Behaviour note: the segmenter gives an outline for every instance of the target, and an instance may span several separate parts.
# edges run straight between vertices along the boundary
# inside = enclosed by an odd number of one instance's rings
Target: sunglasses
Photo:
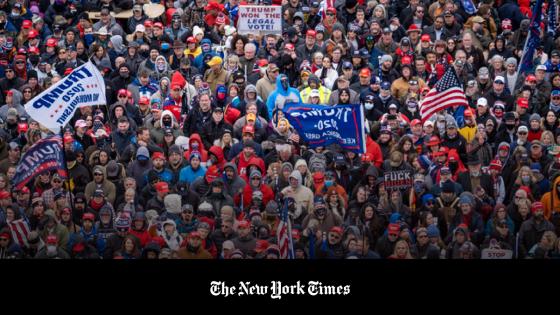
[[[0,238],[0,241],[8,241],[8,238]]]
[[[123,94],[117,96],[120,98],[125,98],[128,96],[126,95],[121,95]]]
[[[527,135],[527,132],[518,132],[518,135]]]
[[[5,70],[6,73],[13,73],[14,71],[10,69]]]
[[[24,90],[23,93],[32,93],[31,90]]]
[[[54,183],[61,183],[61,180],[53,180]]]
[[[560,100],[560,97],[552,97],[553,100]]]
[[[334,16],[334,14],[332,13],[327,13],[326,15],[330,16]]]
[[[94,176],[103,176],[103,174],[99,173],[95,173]]]
[[[427,238],[427,235],[423,234],[416,237],[419,239],[423,238]]]

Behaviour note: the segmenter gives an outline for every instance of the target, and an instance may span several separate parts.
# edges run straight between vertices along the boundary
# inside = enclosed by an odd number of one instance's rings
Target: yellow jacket
[[[472,142],[475,137],[477,130],[477,126],[475,125],[471,127],[470,127],[466,125],[463,128],[459,129],[459,133],[466,139],[467,143],[468,143]]]
[[[328,104],[329,98],[330,100],[331,90],[321,85],[317,90],[319,91],[320,103],[323,104]],[[312,88],[308,87],[299,92],[303,103],[309,103],[309,96],[311,92]]]

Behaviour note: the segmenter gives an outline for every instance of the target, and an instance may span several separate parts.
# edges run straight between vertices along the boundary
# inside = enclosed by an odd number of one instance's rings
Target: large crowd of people
[[[0,1],[0,258],[125,259],[275,259],[285,256],[278,244],[278,226],[287,207],[294,256],[298,259],[480,259],[498,253],[514,259],[560,258],[560,44],[550,0],[542,8],[541,38],[528,71],[519,71],[533,11],[529,0],[259,0],[181,0],[149,3],[145,0],[14,0]],[[89,60],[99,69],[105,81],[106,104],[79,108],[62,133],[68,177],[58,171],[44,172],[19,189],[12,184],[20,159],[36,142],[52,134],[25,111],[25,104]],[[281,111],[290,101],[322,105],[357,104],[365,108],[366,153],[344,151],[338,144],[316,148],[305,142]],[[451,66],[456,74],[470,105],[450,107],[422,120],[419,107],[425,96]],[[242,5],[277,5],[282,7],[282,34],[239,34],[236,27]],[[405,170],[413,177],[408,186],[390,187],[385,176]]]

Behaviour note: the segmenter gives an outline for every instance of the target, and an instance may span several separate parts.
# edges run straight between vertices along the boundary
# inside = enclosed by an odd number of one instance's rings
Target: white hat
[[[482,97],[478,99],[477,104],[478,105],[485,106],[485,108],[488,104],[488,102],[486,98]]]
[[[542,70],[546,71],[547,69],[545,65],[538,65],[536,68],[537,72],[538,70]]]
[[[311,89],[310,96],[311,97],[319,97],[320,95],[319,91],[317,89],[313,89],[312,91]]]
[[[202,29],[198,26],[194,26],[193,31],[193,36],[197,36],[195,35],[200,34],[204,35],[204,33]]]
[[[428,120],[424,122],[423,127],[432,126],[433,128],[434,124],[433,121],[429,120]]]
[[[144,25],[140,24],[138,24],[135,29],[135,32],[140,32],[145,33],[146,30]]]
[[[106,27],[104,26],[100,28],[96,33],[98,35],[102,35],[107,36],[111,35],[108,31]]]
[[[505,80],[503,76],[496,76],[494,80],[494,82],[500,82],[505,83]]]

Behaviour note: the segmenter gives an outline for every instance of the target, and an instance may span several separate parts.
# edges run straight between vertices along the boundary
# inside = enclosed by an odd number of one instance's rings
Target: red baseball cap
[[[287,43],[285,46],[286,49],[289,50],[294,50],[295,48],[294,44],[290,43]]]
[[[403,65],[408,65],[412,64],[412,58],[409,56],[404,56],[403,58],[402,56],[401,63]]]
[[[544,204],[543,206],[542,202],[534,202],[531,207],[531,213],[536,213],[534,212],[541,210],[539,211],[544,211]]]
[[[31,39],[37,38],[39,34],[35,29],[31,29],[28,34],[28,38]]]
[[[187,38],[187,43],[196,43],[197,41],[195,37],[191,36]]]
[[[430,35],[426,34],[423,34],[421,37],[421,41],[428,42],[432,41],[431,40]]]
[[[315,37],[316,35],[316,31],[314,30],[309,30],[306,32],[306,36]]]
[[[525,81],[532,81],[536,82],[536,80],[537,80],[535,76],[531,74],[530,74],[526,77]]]
[[[255,133],[254,126],[250,125],[245,125],[242,130],[242,133],[249,133],[253,134]]]
[[[152,160],[159,159],[161,159],[166,160],[165,155],[161,152],[154,152],[152,156]]]
[[[336,8],[332,7],[328,7],[330,8],[327,8],[327,12],[331,12],[335,14],[337,13],[337,12]]]
[[[28,52],[30,53],[28,54],[34,54],[39,55],[40,53],[40,52],[39,48],[35,47],[30,47]]]
[[[150,102],[149,98],[145,97],[141,97],[138,102],[139,104],[143,104],[148,105]]]
[[[250,228],[250,224],[251,225],[249,221],[245,220],[238,222],[238,228]]]
[[[147,27],[151,27],[153,26],[153,22],[151,20],[147,20],[144,22],[144,26]]]
[[[518,98],[517,103],[518,106],[522,108],[529,108],[529,103],[527,98]]]
[[[422,125],[422,123],[419,119],[415,119],[411,121],[410,125],[413,127],[417,125]]]
[[[58,242],[58,237],[55,235],[48,235],[47,238],[46,243],[49,244],[57,244]]]
[[[361,77],[367,77],[371,75],[371,71],[367,68],[364,68],[360,70],[359,75]]]
[[[46,46],[49,47],[56,47],[57,45],[57,40],[54,38],[49,38],[46,43]]]
[[[85,222],[85,220],[95,221],[95,217],[93,213],[84,213],[82,218]]]
[[[165,182],[159,182],[155,184],[154,187],[155,188],[157,192],[169,192],[169,187],[167,183]]]
[[[153,24],[153,27],[158,28],[162,28],[163,30],[163,24],[161,22],[157,22]]]
[[[337,226],[333,226],[330,230],[329,232],[336,233],[340,235],[344,234],[343,233],[343,229],[341,227]]]
[[[8,191],[4,190],[0,190],[0,200],[11,198],[11,195]]]
[[[395,223],[392,223],[388,225],[388,234],[391,235],[398,235],[400,230],[400,226],[399,225]]]
[[[22,23],[22,28],[25,29],[30,29],[32,26],[32,21],[30,20],[24,20]]]

